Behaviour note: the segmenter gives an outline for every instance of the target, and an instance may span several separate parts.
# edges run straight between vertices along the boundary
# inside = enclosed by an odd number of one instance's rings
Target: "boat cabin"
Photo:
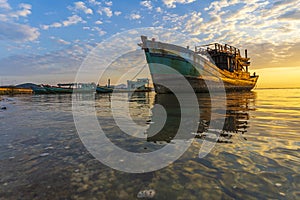
[[[245,57],[241,56],[240,50],[235,47],[228,45],[229,44],[222,45],[218,43],[211,43],[213,44],[209,44],[195,47],[195,52],[198,53],[203,53],[203,51],[207,52],[210,56],[214,62],[217,67],[223,70],[226,70],[232,72],[237,71],[241,71],[248,72],[248,67],[250,64],[249,60],[251,59],[247,57],[247,48],[245,51]],[[203,48],[206,47],[206,49]]]

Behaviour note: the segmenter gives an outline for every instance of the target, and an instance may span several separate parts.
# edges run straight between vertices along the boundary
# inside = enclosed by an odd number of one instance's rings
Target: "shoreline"
[[[33,90],[31,89],[23,88],[7,87],[0,87],[0,95],[7,95],[22,94],[32,94],[33,92]]]

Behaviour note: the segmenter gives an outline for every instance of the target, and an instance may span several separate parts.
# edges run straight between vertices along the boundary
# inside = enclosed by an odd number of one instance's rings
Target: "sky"
[[[104,42],[121,41],[114,36],[119,34],[130,37],[137,37],[142,34],[162,40],[179,44],[184,44],[179,40],[184,36],[192,38],[190,46],[216,42],[230,44],[242,49],[247,48],[251,63],[250,71],[260,75],[258,87],[300,87],[300,61],[299,57],[300,49],[300,0],[275,0],[271,1],[257,0],[222,0],[218,1],[208,0],[148,0],[144,1],[132,0],[96,0],[76,1],[66,0],[62,1],[44,0],[0,0],[0,85],[13,84],[28,82],[55,84],[59,82],[72,82],[80,67],[95,48],[100,48],[102,57],[96,59],[105,59],[110,54],[109,50],[102,48]],[[133,45],[136,50],[140,50],[135,39],[124,42],[121,45],[128,46]],[[149,27],[153,30],[161,29],[168,30],[164,37],[153,31],[149,31]],[[120,56],[119,62],[126,63],[119,52]],[[136,60],[123,68],[137,64]],[[144,62],[139,64],[144,67]],[[89,82],[93,80],[85,80]]]

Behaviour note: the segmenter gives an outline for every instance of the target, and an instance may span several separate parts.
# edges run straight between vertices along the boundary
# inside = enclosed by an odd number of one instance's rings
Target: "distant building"
[[[138,89],[145,90],[148,88],[149,88],[149,79],[147,78],[138,78],[140,79],[136,79],[138,80],[136,81],[127,80],[127,89],[130,90]]]

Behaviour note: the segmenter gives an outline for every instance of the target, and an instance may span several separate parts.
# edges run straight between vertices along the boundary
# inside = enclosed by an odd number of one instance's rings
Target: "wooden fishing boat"
[[[172,68],[181,74],[191,85],[195,92],[209,92],[209,90],[220,91],[225,88],[226,91],[249,91],[255,87],[258,77],[255,73],[251,75],[248,70],[250,58],[247,57],[247,50],[245,50],[245,57],[242,57],[239,49],[229,45],[222,45],[217,43],[201,46],[196,46],[194,50],[190,50],[189,47],[183,47],[171,44],[154,41],[155,39],[150,40],[145,36],[141,36],[142,43],[140,45],[145,53],[147,61],[156,93],[170,93],[171,91],[166,87],[160,83],[168,83],[165,85],[172,85],[177,88],[177,91],[186,92],[184,87],[178,81],[173,74],[166,70],[168,68]],[[219,84],[220,80],[222,80],[223,84]]]
[[[41,85],[38,87],[32,87],[34,94],[61,94],[80,93],[90,93],[95,92],[96,88],[96,84],[92,83],[66,83],[60,84],[62,83],[58,84],[56,85],[58,86],[45,85]]]

